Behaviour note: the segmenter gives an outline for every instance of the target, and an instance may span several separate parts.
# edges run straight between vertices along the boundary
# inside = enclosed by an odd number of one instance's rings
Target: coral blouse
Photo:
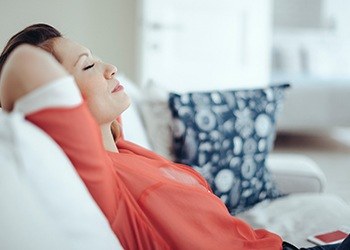
[[[100,130],[84,102],[72,107],[47,107],[28,114],[26,118],[48,133],[63,149],[71,161],[93,197],[107,218],[112,229],[125,249],[214,249],[265,250],[282,249],[282,241],[280,237],[272,233],[262,229],[255,230],[243,221],[230,215],[223,202],[212,193],[207,183],[199,174],[189,167],[171,162],[154,153],[128,141],[121,139],[117,142],[119,153],[108,152],[104,150]]]

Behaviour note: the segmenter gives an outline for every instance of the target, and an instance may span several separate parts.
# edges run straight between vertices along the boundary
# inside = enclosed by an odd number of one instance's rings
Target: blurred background
[[[346,82],[350,79],[350,30],[348,30],[350,2],[345,0],[248,0],[244,1],[234,0],[179,0],[175,1],[171,0],[51,0],[47,1],[33,0],[22,1],[14,0],[1,0],[1,24],[0,45],[3,47],[10,36],[28,25],[39,22],[49,23],[61,30],[64,34],[90,48],[93,52],[107,61],[113,63],[130,78],[140,84],[150,81],[169,82],[163,83],[174,89],[174,83],[183,82],[194,84],[198,88],[205,88],[226,86],[245,87],[283,81],[288,81],[303,84]]]
[[[66,36],[71,38],[90,48],[94,54],[106,61],[117,65],[118,69],[138,85],[156,83],[170,90],[181,91],[226,88],[248,88],[265,86],[272,83],[290,82],[292,86],[288,92],[283,113],[280,119],[275,151],[303,153],[313,158],[323,169],[332,183],[329,188],[345,196],[344,185],[348,185],[350,162],[350,31],[348,27],[350,22],[350,1],[344,0],[136,0],[24,0],[1,0],[0,7],[1,11],[0,20],[1,27],[0,46],[4,47],[7,40],[14,34],[30,24],[42,22],[55,26]]]

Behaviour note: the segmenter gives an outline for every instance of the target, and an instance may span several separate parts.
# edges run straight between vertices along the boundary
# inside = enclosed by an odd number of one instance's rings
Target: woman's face
[[[83,46],[65,38],[57,38],[54,42],[54,52],[57,57],[65,69],[74,76],[76,82],[92,114],[100,125],[112,122],[118,116],[129,106],[130,100],[124,91],[123,87],[116,78],[117,70],[115,66],[103,62],[91,54],[91,51]]]

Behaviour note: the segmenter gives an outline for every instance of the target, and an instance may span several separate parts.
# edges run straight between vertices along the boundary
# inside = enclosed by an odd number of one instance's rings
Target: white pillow
[[[170,110],[168,104],[168,99],[169,91],[154,83],[149,83],[141,89],[143,96],[142,103],[140,107],[149,138],[150,143],[154,151],[161,155],[170,160],[174,160],[175,158],[173,154],[172,145],[172,118]]]
[[[122,247],[112,231],[107,220],[92,198],[70,162],[58,145],[44,132],[24,119],[23,113],[17,111],[10,113],[0,112],[0,200],[0,249],[121,249]],[[47,90],[54,91],[62,82],[56,80],[55,84],[49,84],[44,88],[34,91],[29,95],[33,97],[38,96]],[[77,91],[72,80],[65,79],[65,91]]]
[[[27,179],[22,176],[23,169],[21,169],[19,160],[17,154],[16,143],[13,133],[13,123],[18,122],[18,117],[6,115],[0,111],[0,181],[0,249],[69,249],[69,242],[65,241],[65,237],[45,210],[39,199],[30,186]]]
[[[151,147],[143,121],[138,109],[138,106],[142,98],[142,95],[139,88],[129,79],[124,75],[120,75],[118,78],[123,86],[125,87],[125,90],[131,99],[132,103],[127,110],[123,112],[122,117],[123,129],[124,137],[125,139],[151,150]]]

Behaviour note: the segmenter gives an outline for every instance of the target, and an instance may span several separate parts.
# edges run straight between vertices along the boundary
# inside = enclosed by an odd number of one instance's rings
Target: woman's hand
[[[0,101],[3,109],[8,112],[12,110],[15,102],[22,96],[41,86],[58,78],[68,75],[66,71],[57,61],[52,55],[42,49],[29,45],[25,44],[17,47],[8,58],[2,70],[2,73],[0,77]]]

